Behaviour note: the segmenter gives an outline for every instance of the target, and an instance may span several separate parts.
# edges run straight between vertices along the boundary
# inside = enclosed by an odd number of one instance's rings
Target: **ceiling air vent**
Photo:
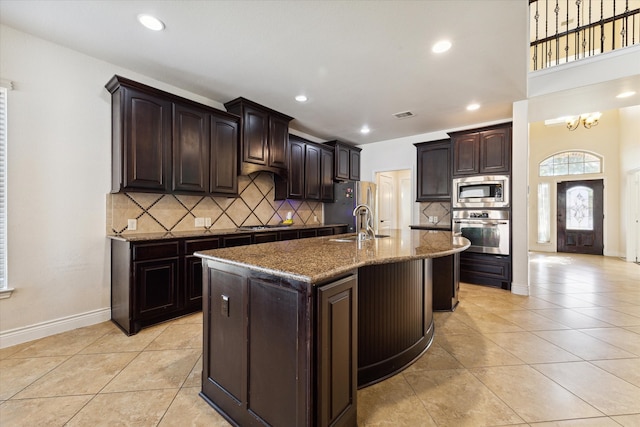
[[[405,112],[401,112],[395,113],[392,115],[398,119],[402,119],[409,118],[415,116],[415,114],[410,111],[403,111]]]

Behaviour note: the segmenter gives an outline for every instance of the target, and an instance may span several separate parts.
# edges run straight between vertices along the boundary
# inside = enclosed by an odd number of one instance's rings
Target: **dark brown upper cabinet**
[[[239,117],[139,83],[119,76],[115,76],[105,85],[112,95],[112,192],[141,191],[164,193],[209,194],[224,196],[237,196],[237,154],[239,139]]]
[[[241,97],[224,104],[227,111],[241,116],[239,168],[242,174],[247,174],[259,171],[269,171],[285,177],[287,175],[288,159],[288,124],[293,118]]]
[[[276,200],[287,199],[297,199],[327,201],[333,201],[333,148],[311,142],[295,135],[289,135],[289,161],[287,178],[275,176],[275,196]]]
[[[351,180],[356,181],[360,181],[360,155],[361,149],[338,141],[331,141],[326,143],[328,145],[334,147],[334,181],[340,181]]]
[[[486,175],[497,173],[510,173],[512,124],[508,123],[480,129],[451,133],[453,153],[453,176]]]
[[[112,95],[112,188],[113,192],[132,190],[167,192],[170,188],[172,109],[172,104],[162,97],[127,86],[121,86],[117,80],[112,79],[107,86]]]
[[[452,180],[451,177],[451,143],[449,139],[436,141],[419,143],[415,144],[417,153],[417,194],[416,201],[420,202],[439,201],[450,201]]]

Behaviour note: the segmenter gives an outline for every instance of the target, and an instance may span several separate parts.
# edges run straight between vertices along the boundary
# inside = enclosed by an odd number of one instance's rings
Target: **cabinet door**
[[[305,199],[312,200],[320,200],[321,196],[321,172],[320,168],[321,164],[321,151],[319,147],[313,145],[307,144],[305,148],[305,180],[304,187]]]
[[[417,144],[417,201],[421,202],[430,201],[449,201],[451,196],[450,140],[446,140],[443,142],[433,142],[421,144]]]
[[[333,180],[334,172],[334,151],[329,149],[321,148],[321,176],[320,180],[321,194],[321,201],[328,202],[334,202]]]
[[[350,149],[350,160],[349,162],[350,166],[349,179],[355,181],[360,181],[360,150],[356,149]]]
[[[134,311],[137,319],[147,319],[168,314],[179,309],[178,287],[179,257],[148,261],[134,262],[134,278],[135,296]]]
[[[289,143],[290,156],[287,186],[288,185],[287,198],[296,199],[304,199],[305,171],[305,150],[306,144],[296,138],[292,137]]]
[[[318,356],[318,425],[325,426],[333,425],[340,417],[344,421],[352,418],[354,426],[357,403],[357,298],[357,281],[356,276],[350,276],[346,278],[318,288]],[[343,425],[349,425],[346,421]]]
[[[237,157],[239,136],[238,135],[238,122],[234,120],[211,115],[210,120],[210,174],[209,191],[214,194],[230,195],[235,196],[238,192],[238,170]]]
[[[242,144],[243,144],[242,151],[243,161],[245,162],[267,166],[268,157],[269,115],[265,112],[248,106],[244,108],[243,123],[243,130],[244,134]]]
[[[270,116],[269,137],[269,159],[268,166],[286,170],[288,166],[287,158],[289,137],[288,130],[288,121],[275,116]]]
[[[510,171],[511,145],[511,128],[503,128],[481,132],[479,141],[480,147],[480,173],[484,174],[505,173]]]
[[[173,182],[172,191],[186,191],[205,194],[208,190],[209,166],[209,148],[208,115],[206,111],[177,104],[174,104],[173,113]]]
[[[171,146],[171,103],[154,96],[129,88],[124,88],[124,122],[123,161],[124,169],[122,179],[122,190],[128,190],[142,189],[163,192],[169,191]]]
[[[476,133],[454,137],[453,142],[453,176],[479,174],[479,134],[477,133]]]
[[[335,162],[335,179],[342,180],[348,180],[350,177],[350,151],[348,147],[339,144],[335,146],[335,150],[334,154],[335,158],[334,164]]]
[[[184,299],[186,308],[190,308],[201,309],[202,305],[203,286],[202,275],[202,259],[193,255],[194,252],[219,248],[219,238],[212,238],[210,239],[200,239],[188,240],[184,242],[185,255],[184,260]]]

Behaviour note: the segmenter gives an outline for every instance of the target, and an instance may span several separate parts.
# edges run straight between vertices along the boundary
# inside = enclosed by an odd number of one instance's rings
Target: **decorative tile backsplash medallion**
[[[421,202],[419,210],[420,210],[419,224],[424,225],[447,228],[451,227],[451,204],[446,202]],[[429,217],[437,217],[437,221],[434,223],[429,221]]]
[[[313,201],[283,200],[274,201],[274,182],[271,173],[260,172],[238,177],[239,197],[231,198],[190,195],[180,195],[141,193],[120,193],[107,195],[107,234],[129,234],[176,231],[235,229],[240,226],[261,225],[276,225],[286,218],[288,212],[292,212],[294,224],[309,224],[322,223],[322,203]],[[195,227],[195,218],[211,218],[211,226]],[[128,219],[137,219],[137,229],[133,231],[127,229]]]

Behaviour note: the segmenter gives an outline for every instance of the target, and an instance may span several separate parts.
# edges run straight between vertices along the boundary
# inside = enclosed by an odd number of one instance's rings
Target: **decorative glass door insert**
[[[593,230],[593,190],[584,186],[577,186],[567,190],[566,195],[566,230]]]

